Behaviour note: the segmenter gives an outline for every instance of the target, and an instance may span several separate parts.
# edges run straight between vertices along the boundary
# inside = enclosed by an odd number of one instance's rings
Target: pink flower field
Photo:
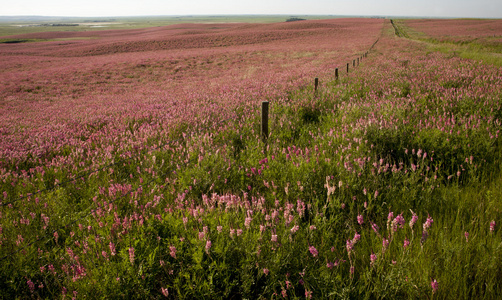
[[[2,98],[0,128],[3,137],[0,148],[3,165],[27,161],[32,165],[60,164],[73,166],[82,162],[94,168],[111,152],[121,152],[134,145],[145,147],[144,140],[166,135],[171,128],[183,122],[198,127],[210,119],[214,121],[229,118],[233,108],[241,105],[255,107],[263,100],[285,97],[287,91],[306,84],[318,75],[332,73],[335,67],[343,65],[368,49],[377,38],[382,26],[382,20],[362,20],[343,19],[334,20],[262,25],[240,24],[191,24],[136,30],[89,32],[53,32],[23,35],[12,38],[63,39],[59,41],[0,45],[0,94]],[[72,155],[63,159],[56,154],[66,147],[72,148]]]
[[[182,24],[144,29],[89,32],[50,32],[8,37],[32,42],[0,44],[0,298],[85,298],[260,299],[305,298],[320,299],[401,298],[494,299],[502,293],[502,230],[502,143],[500,132],[502,117],[502,67],[433,51],[424,43],[396,36],[391,21],[379,19],[334,19],[267,24]],[[467,26],[478,37],[489,36],[498,23],[442,20],[426,21],[407,20],[406,25],[427,32],[429,22],[445,24],[438,35]],[[270,102],[269,136],[261,136],[261,101]]]

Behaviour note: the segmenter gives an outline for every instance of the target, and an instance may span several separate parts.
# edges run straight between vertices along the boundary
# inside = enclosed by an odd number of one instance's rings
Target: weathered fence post
[[[347,63],[347,67],[346,70],[347,68],[347,73],[349,73],[349,63]]]
[[[356,65],[356,60],[353,60],[353,67],[357,66]]]
[[[269,106],[269,102],[267,101],[263,101],[262,104],[262,117],[261,132],[263,141],[266,142],[268,138],[269,133],[268,122]]]
[[[317,91],[319,82],[319,79],[316,77],[314,81],[315,89],[315,91]]]
[[[336,68],[335,71],[335,79],[338,80],[339,78],[338,68]]]

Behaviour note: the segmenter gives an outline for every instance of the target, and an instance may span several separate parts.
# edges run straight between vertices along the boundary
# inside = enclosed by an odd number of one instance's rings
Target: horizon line
[[[113,15],[99,16],[55,15],[0,15],[0,18],[32,18],[36,17],[41,18],[110,18],[135,18],[158,17],[218,17],[241,16],[271,16],[269,17],[278,16],[301,16],[310,17],[308,16],[317,17],[342,17],[347,18],[351,17],[370,18],[406,18],[429,19],[502,19],[500,18],[485,17],[451,16],[424,16],[402,15],[375,15],[363,14],[359,15],[339,14],[341,15],[333,14],[261,14],[229,14],[223,13],[221,14],[175,14],[169,15],[165,14],[155,15]]]

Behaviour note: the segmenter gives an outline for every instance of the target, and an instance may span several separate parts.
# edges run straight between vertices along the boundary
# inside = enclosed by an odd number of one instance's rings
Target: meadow
[[[293,16],[285,15],[195,15],[191,16],[160,16],[102,17],[44,17],[38,16],[0,17],[0,36],[7,36],[31,33],[54,31],[78,31],[76,32],[89,31],[136,29],[183,24],[226,23],[273,23],[284,22],[291,18],[297,18],[310,20],[327,19],[335,18],[335,16],[309,15],[297,15]],[[340,18],[350,18],[346,16],[337,16]],[[80,26],[71,26],[76,24]]]
[[[372,19],[336,19],[264,24],[234,23],[202,24],[180,24],[151,28],[70,32],[40,32],[0,37],[31,42],[0,44],[0,298],[238,298],[405,299],[459,298],[496,299],[502,292],[502,223],[501,124],[502,70],[499,64],[461,57],[451,51],[436,51],[433,40],[446,39],[450,32],[429,31],[417,21],[395,21]],[[261,138],[260,102],[270,101],[269,137]],[[476,27],[476,37],[501,36],[499,20],[489,26]]]

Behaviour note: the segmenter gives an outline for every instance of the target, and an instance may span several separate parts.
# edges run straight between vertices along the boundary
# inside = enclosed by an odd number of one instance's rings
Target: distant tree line
[[[302,21],[307,19],[305,19],[295,17],[293,17],[286,20],[286,22]]]
[[[79,24],[69,23],[71,24],[60,23],[57,23],[53,24],[41,24],[37,26],[45,26],[43,27],[48,26],[46,27],[55,26],[79,26]]]

